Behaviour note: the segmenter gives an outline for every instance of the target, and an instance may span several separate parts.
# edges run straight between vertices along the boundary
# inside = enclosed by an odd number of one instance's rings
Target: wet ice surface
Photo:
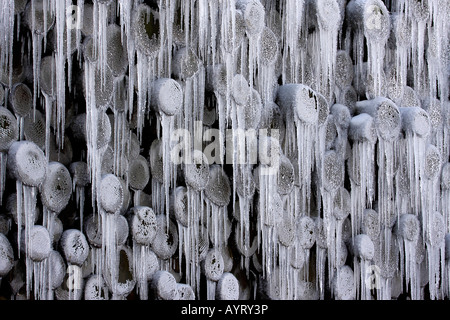
[[[1,298],[68,299],[238,299],[447,299],[450,295],[450,137],[448,4],[441,0],[417,1],[348,0],[276,1],[260,0],[204,1],[50,0],[0,0],[0,207],[0,276],[6,283],[0,293]]]

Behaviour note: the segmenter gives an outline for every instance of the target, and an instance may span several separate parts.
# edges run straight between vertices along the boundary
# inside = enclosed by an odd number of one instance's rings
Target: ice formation
[[[0,260],[1,298],[113,300],[124,299],[194,300],[233,299],[334,299],[339,300],[446,299],[450,297],[450,200],[449,1],[383,0],[197,0],[0,0],[0,207]]]

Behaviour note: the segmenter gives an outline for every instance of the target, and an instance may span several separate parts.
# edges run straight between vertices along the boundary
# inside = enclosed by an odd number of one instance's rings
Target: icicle
[[[364,113],[352,118],[349,129],[349,135],[353,142],[352,154],[349,160],[348,170],[350,174],[351,182],[352,218],[352,239],[354,239],[357,233],[361,230],[363,217],[364,209],[372,207],[372,203],[375,195],[375,180],[375,152],[374,145],[377,140],[376,131],[373,122],[373,118],[367,114]]]
[[[1,16],[1,25],[2,34],[0,38],[0,46],[1,50],[0,57],[0,77],[4,78],[3,72],[7,71],[8,86],[11,87],[12,85],[13,63],[13,50],[14,30],[15,8],[15,3],[7,0],[1,0],[0,4],[1,12],[0,10]]]
[[[329,102],[331,99],[332,89],[334,86],[334,79],[337,51],[337,39],[341,21],[341,15],[338,3],[334,0],[320,0],[316,2],[316,12],[319,29],[320,53],[319,58],[317,62],[320,67],[320,73],[318,78],[320,79],[319,92],[326,92],[330,94],[325,96]]]
[[[138,287],[137,288],[141,299],[148,299],[148,282],[154,272],[156,272],[159,266],[156,255],[150,250],[149,246],[154,239],[157,231],[155,214],[152,209],[145,207],[133,207],[133,215],[131,225],[133,240],[133,268],[136,278]]]
[[[283,51],[282,64],[283,74],[282,78],[284,82],[283,84],[288,83],[285,75],[288,71],[292,76],[292,83],[298,83],[301,79],[297,78],[299,67],[301,62],[298,42],[299,34],[303,34],[303,24],[304,0],[297,1],[293,0],[288,0],[282,3],[281,11],[282,23],[282,36],[283,36],[281,44],[286,50]],[[288,61],[290,61],[290,66],[288,66]],[[290,67],[289,71],[285,70]]]
[[[367,79],[361,79],[364,81],[372,80],[375,98],[383,94],[383,69],[385,53],[385,47],[390,34],[390,15],[384,3],[380,0],[353,0],[347,5],[348,18],[353,25],[355,36],[354,50],[356,51],[356,59],[358,71],[358,76],[363,74],[362,69],[362,64],[364,53],[363,34],[367,40],[368,52],[368,66]]]
[[[66,3],[68,0],[65,1],[55,1],[55,8],[56,30],[56,52],[55,61],[56,69],[55,67],[56,81],[56,103],[57,107],[56,118],[56,130],[57,144],[59,148],[63,147],[65,124],[65,99],[66,81],[65,64],[66,62],[64,54],[70,55],[64,42],[65,36],[65,32],[70,32],[66,27]],[[69,38],[66,36],[66,42],[69,43]],[[46,121],[50,121],[49,117]]]

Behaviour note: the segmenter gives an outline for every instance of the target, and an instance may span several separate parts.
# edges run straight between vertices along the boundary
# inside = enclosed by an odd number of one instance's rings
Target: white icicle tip
[[[41,198],[43,205],[53,212],[60,213],[67,205],[71,197],[72,193],[72,180],[70,174],[68,170],[65,166],[58,162],[49,162],[47,169],[47,173],[45,179],[40,186],[40,190]]]
[[[24,184],[29,186],[38,187],[44,180],[46,176],[46,172],[48,163],[43,152],[35,143],[27,141],[19,141],[12,144],[8,152],[8,168],[15,178]]]
[[[220,207],[228,205],[231,198],[231,189],[229,180],[226,174],[220,165],[210,165],[210,177],[207,185],[205,190],[205,194],[208,199],[216,205]]]
[[[231,273],[223,273],[223,275],[222,276],[218,282],[216,289],[216,298],[219,300],[238,300],[239,298],[239,286],[240,288],[239,282],[235,276]]]
[[[373,242],[370,238],[370,237],[364,234],[360,234],[355,237],[353,251],[354,249],[354,254],[364,260],[371,261],[374,255],[374,246]]]
[[[13,249],[8,239],[7,238],[4,234],[0,233],[0,277],[4,277],[5,276],[10,272],[14,265],[14,254]]]
[[[173,275],[169,272],[160,270],[153,275],[151,282],[151,288],[153,292],[156,299],[163,300],[178,300],[179,296],[178,295],[177,282]]]
[[[112,174],[107,174],[102,177],[99,188],[99,196],[101,205],[106,212],[110,213],[114,213],[119,211],[122,207],[124,199],[124,193],[123,186],[119,178]]]
[[[68,263],[73,265],[82,266],[84,262],[87,258],[89,253],[89,246],[85,236],[81,231],[74,229],[70,229],[63,232],[60,241],[60,246],[64,254],[65,258]]]
[[[168,116],[172,116],[178,114],[182,108],[183,104],[183,90],[180,84],[176,81],[172,79],[168,78],[160,78],[153,83],[152,93],[152,97],[151,101],[153,106],[159,111],[163,113]]]
[[[29,242],[25,244],[25,232],[20,233],[22,237],[21,242],[21,250],[25,251],[26,249],[29,253],[29,258],[35,262],[40,262],[47,258],[50,254],[51,250],[51,243],[50,236],[48,230],[44,227],[39,225],[35,225],[30,228],[30,233]]]
[[[19,131],[16,118],[9,110],[4,107],[0,107],[0,152],[7,152],[13,143],[18,140],[19,136]]]
[[[156,236],[157,232],[157,223],[156,216],[154,212],[151,208],[143,206],[139,206],[131,209],[133,215],[131,223],[131,230],[133,239],[139,244],[148,246],[152,243]]]
[[[338,271],[335,276],[333,283],[334,287],[335,297],[338,300],[351,300],[355,299],[356,292],[354,284],[355,284],[354,275],[353,270],[348,266],[342,266]]]

